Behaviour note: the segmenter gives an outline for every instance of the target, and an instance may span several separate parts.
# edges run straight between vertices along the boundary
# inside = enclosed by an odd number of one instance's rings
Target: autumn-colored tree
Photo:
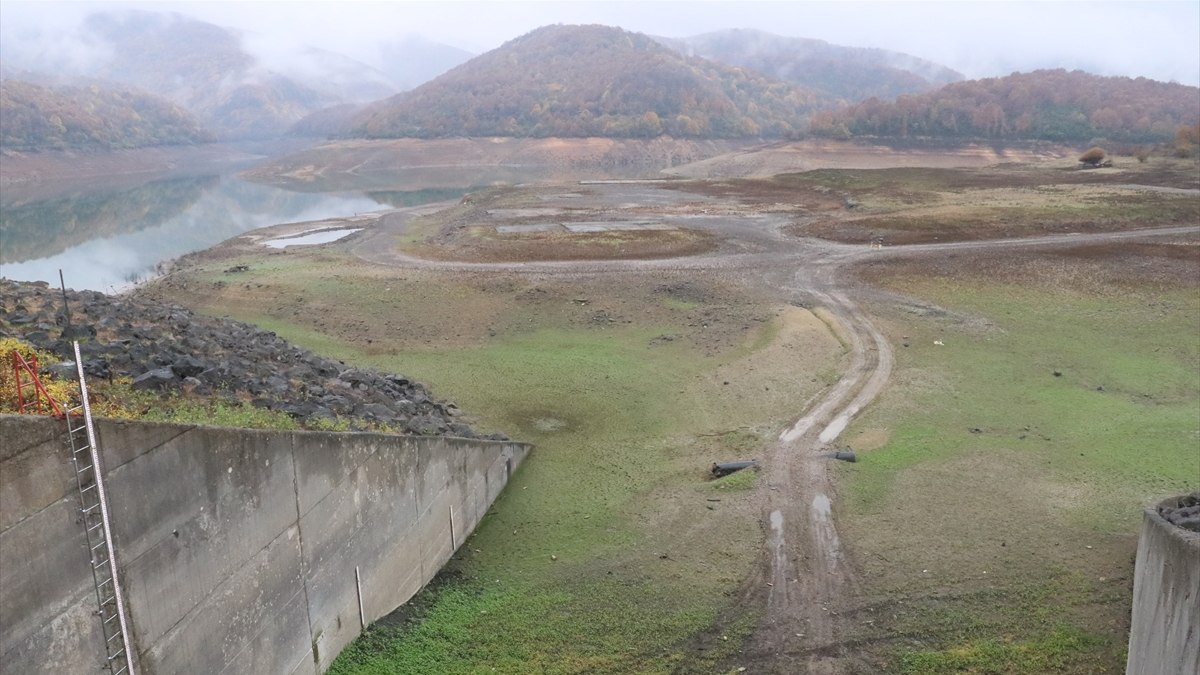
[[[97,86],[49,88],[27,82],[9,79],[0,81],[0,146],[24,149],[125,148],[200,142],[213,140],[193,116],[163,98],[138,90]]]
[[[1099,165],[1104,159],[1106,154],[1104,150],[1098,146],[1094,146],[1083,153],[1079,158],[1079,162],[1086,165],[1095,166]]]
[[[1185,126],[1178,129],[1175,135],[1175,150],[1177,156],[1186,158],[1195,155],[1200,142],[1200,124],[1192,126]]]
[[[866,100],[854,105],[814,116],[810,131],[816,135],[837,136],[845,129],[852,135],[1010,139],[1038,139],[1065,142],[1104,137],[1116,142],[1145,143],[1168,141],[1180,125],[1194,125],[1200,118],[1196,103],[1198,88],[1138,78],[1096,76],[1080,71],[1043,70],[997,78],[958,82],[931,92],[899,96],[895,101]]]

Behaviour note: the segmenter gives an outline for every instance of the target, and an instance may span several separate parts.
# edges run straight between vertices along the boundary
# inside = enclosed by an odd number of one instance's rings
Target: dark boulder
[[[130,386],[136,390],[162,390],[179,384],[180,380],[170,368],[157,368],[146,372],[134,378]]]
[[[99,359],[85,360],[83,363],[86,377],[90,378],[111,379],[112,375],[110,364],[106,359]]]
[[[184,355],[175,359],[170,368],[175,374],[181,378],[193,378],[202,373],[208,368],[207,364],[194,356],[188,355]]]
[[[64,328],[62,332],[62,338],[72,340],[81,340],[93,338],[97,335],[96,329],[90,325],[82,324],[73,324]]]
[[[40,367],[41,374],[48,374],[57,379],[62,380],[78,380],[78,373],[75,361],[63,361],[58,363]]]
[[[408,424],[408,429],[413,433],[419,435],[438,435],[443,433],[447,430],[448,426],[445,420],[429,415],[424,415],[411,419]]]
[[[384,422],[389,422],[398,419],[396,412],[392,410],[385,405],[378,403],[368,403],[354,407],[354,415],[372,420]]]

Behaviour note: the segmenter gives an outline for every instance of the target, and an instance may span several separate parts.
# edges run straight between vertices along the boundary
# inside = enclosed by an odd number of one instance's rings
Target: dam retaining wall
[[[336,655],[370,623],[401,605],[432,579],[481,520],[530,449],[527,444],[439,437],[411,437],[373,434],[249,430],[98,419],[115,543],[140,673],[323,673]],[[96,673],[104,661],[104,652],[72,464],[61,421],[29,416],[0,416],[0,664],[11,673]]]
[[[1200,672],[1200,534],[1172,525],[1155,508],[1145,509],[1138,545],[1135,567],[1130,637],[1126,675],[1180,675]],[[1179,498],[1171,498],[1159,504],[1159,508],[1176,506]]]

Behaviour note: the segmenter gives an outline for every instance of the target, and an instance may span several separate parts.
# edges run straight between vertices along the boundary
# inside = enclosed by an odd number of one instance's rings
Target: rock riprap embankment
[[[380,424],[400,432],[421,435],[447,435],[474,438],[484,437],[457,419],[458,410],[454,403],[434,399],[423,385],[405,377],[351,367],[292,345],[275,334],[238,321],[198,315],[179,305],[163,305],[90,291],[67,291],[71,325],[68,329],[61,291],[42,283],[26,283],[0,280],[0,336],[16,337],[72,363],[69,367],[58,366],[66,375],[73,371],[73,340],[79,340],[85,373],[91,378],[129,377],[133,388],[198,397],[219,397],[250,402],[255,406],[284,412],[303,422],[340,419]],[[500,433],[485,438],[506,439]]]
[[[1173,504],[1164,504],[1159,506],[1158,510],[1160,515],[1170,523],[1179,527],[1196,532],[1200,532],[1200,490],[1175,499]]]

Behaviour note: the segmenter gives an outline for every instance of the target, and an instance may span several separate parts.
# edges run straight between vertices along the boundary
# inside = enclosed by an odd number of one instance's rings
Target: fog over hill
[[[91,0],[84,2],[6,0],[0,4],[0,49],[19,43],[42,42],[46,53],[57,51],[83,52],[86,46],[71,42],[72,29],[85,14],[131,8],[178,13],[206,22],[320,48],[390,72],[381,59],[380,45],[413,34],[478,55],[518,36],[548,24],[603,24],[652,35],[680,38],[736,28],[764,31],[777,35],[823,40],[832,44],[902,52],[949,67],[969,78],[1005,76],[1015,71],[1058,68],[1079,69],[1099,75],[1140,77],[1200,86],[1200,3],[1145,0],[1134,2],[1096,2],[1008,0],[1001,2],[864,1],[844,2],[736,0],[623,2],[588,0],[553,2],[510,1],[408,2],[231,2]]]
[[[221,139],[278,138],[289,126],[311,112],[347,102],[360,103],[384,98],[400,90],[385,73],[345,56],[270,35],[230,29],[177,14],[136,10],[94,13],[85,17],[65,49],[37,49],[37,43],[19,40],[3,41],[3,75],[49,85],[78,84],[98,80],[131,85],[165,97],[192,112]]]
[[[417,34],[408,34],[398,39],[383,41],[379,46],[381,62],[380,69],[387,74],[401,91],[414,88],[471,59],[475,54],[459,48],[429,40]]]
[[[939,64],[907,54],[879,49],[864,49],[831,44],[822,40],[782,36],[751,29],[733,29],[678,39],[656,38],[664,44],[684,53],[750,69],[781,80],[823,92],[844,102],[857,102],[873,97],[892,99],[901,94],[925,91],[964,79],[962,74]]]

